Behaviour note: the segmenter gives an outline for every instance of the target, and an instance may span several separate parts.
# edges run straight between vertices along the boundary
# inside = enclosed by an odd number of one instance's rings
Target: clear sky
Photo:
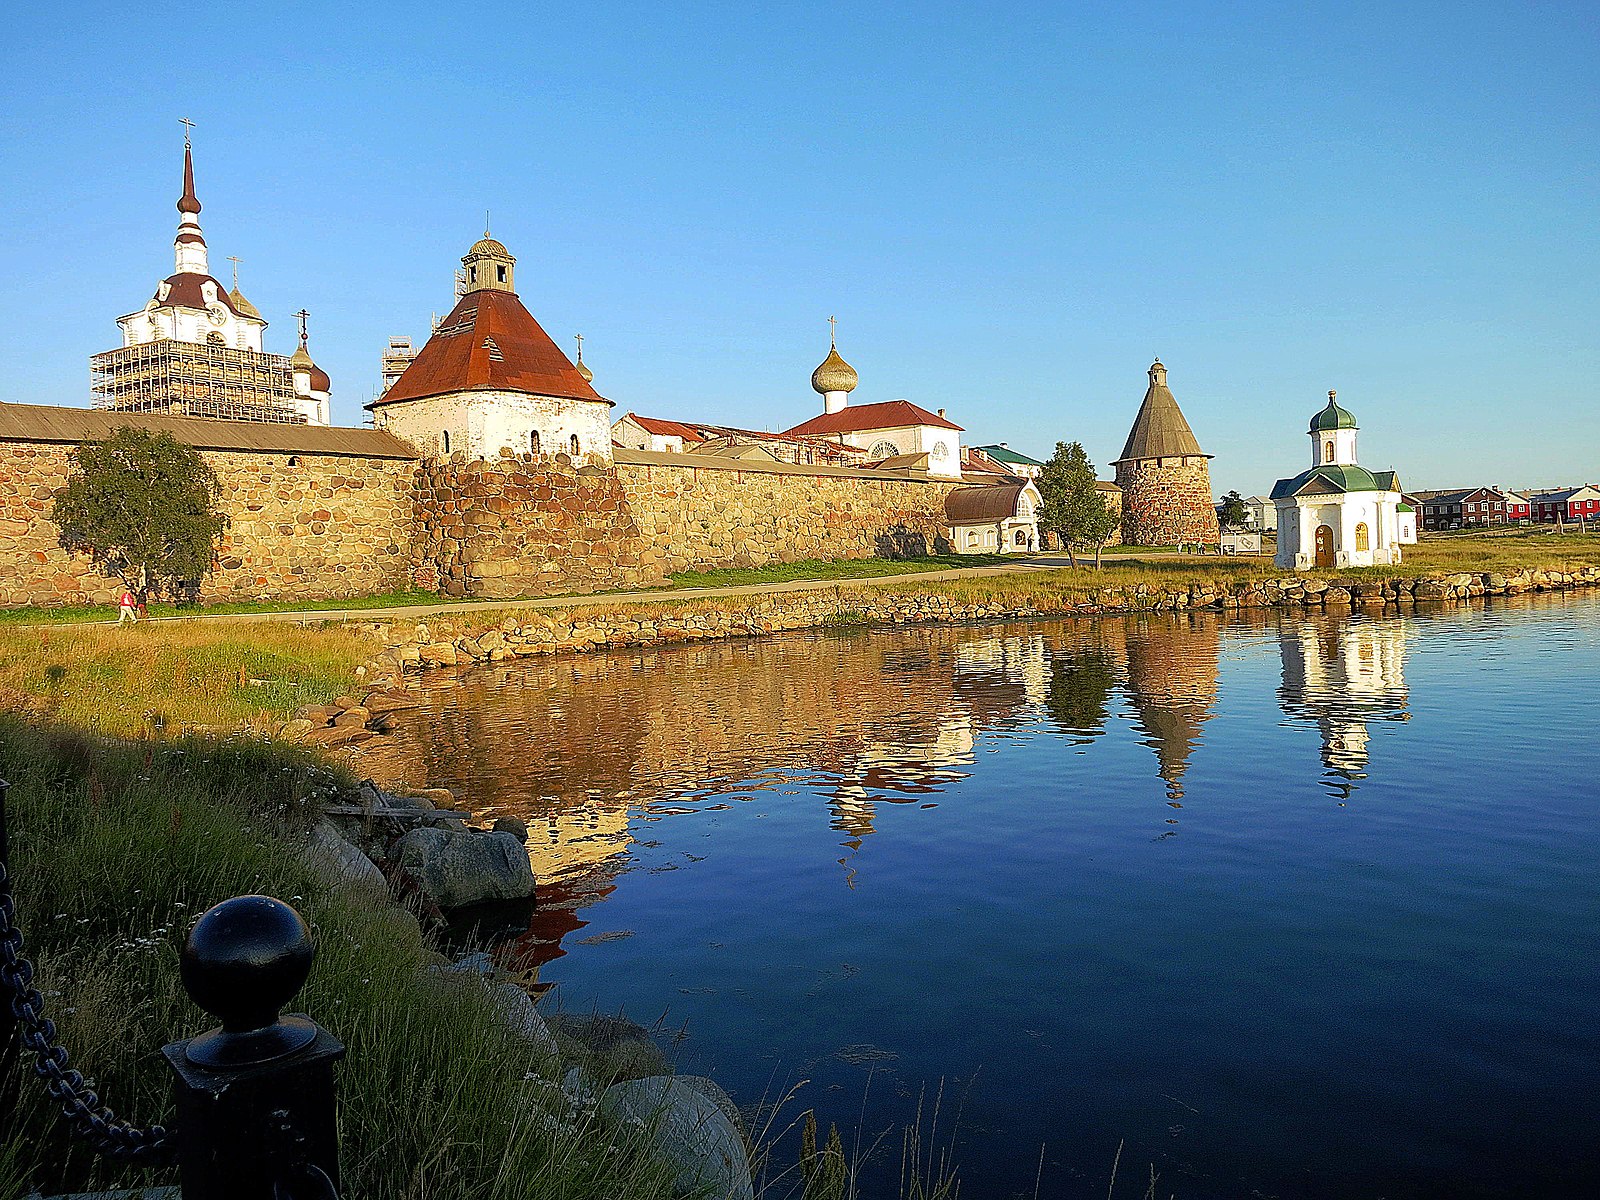
[[[225,280],[237,254],[244,291],[270,321],[268,349],[291,352],[295,309],[312,312],[312,352],[333,377],[335,421],[361,423],[389,335],[426,336],[430,313],[452,306],[452,272],[492,208],[494,233],[513,251],[522,300],[564,348],[581,331],[597,388],[623,411],[781,429],[821,409],[808,384],[836,313],[841,351],[861,375],[856,402],[902,398],[949,411],[972,443],[999,441],[1045,458],[1057,440],[1080,440],[1109,475],[1157,355],[1212,464],[1215,489],[1257,492],[1307,463],[1306,423],[1332,387],[1361,422],[1363,463],[1399,469],[1407,486],[1555,484],[1600,478],[1600,22],[1594,4],[1212,4],[734,4],[30,5],[10,16],[1,50],[0,399],[70,405],[88,403],[88,355],[117,344],[115,317],[141,306],[171,269],[184,115],[195,120],[196,172],[213,272]]]

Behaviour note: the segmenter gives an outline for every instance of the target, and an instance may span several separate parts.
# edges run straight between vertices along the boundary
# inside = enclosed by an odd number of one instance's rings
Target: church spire
[[[176,206],[180,214],[179,228],[175,241],[175,264],[177,274],[209,274],[207,250],[198,219],[202,207],[195,193],[191,143],[189,133],[194,123],[186,118],[180,121],[185,127],[183,191]]]

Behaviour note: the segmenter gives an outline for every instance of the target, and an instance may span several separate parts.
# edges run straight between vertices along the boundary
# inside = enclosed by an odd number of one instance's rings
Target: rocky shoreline
[[[382,731],[389,704],[405,706],[407,678],[426,671],[555,654],[759,636],[803,629],[1108,615],[1143,612],[1257,609],[1401,611],[1417,605],[1600,586],[1600,565],[1575,569],[1529,569],[1517,573],[1471,572],[1400,578],[1351,578],[1293,575],[1219,584],[1213,580],[1165,587],[1112,587],[1062,595],[1044,603],[963,602],[938,592],[894,591],[851,586],[700,601],[658,612],[645,605],[574,604],[572,608],[449,614],[418,624],[366,622],[382,647],[359,673],[379,687],[364,700],[301,715],[282,730],[285,738],[339,746],[363,739],[332,730]]]

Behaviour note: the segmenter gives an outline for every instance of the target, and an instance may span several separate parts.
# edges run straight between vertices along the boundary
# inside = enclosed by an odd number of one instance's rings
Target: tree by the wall
[[[1036,483],[1041,493],[1041,523],[1058,533],[1068,550],[1070,563],[1076,565],[1076,550],[1094,549],[1096,568],[1100,566],[1102,548],[1119,527],[1119,519],[1109,508],[1097,486],[1094,465],[1079,442],[1057,444],[1056,452],[1042,470]]]
[[[177,594],[181,584],[199,582],[211,569],[216,541],[230,522],[216,507],[221,488],[213,471],[196,451],[165,434],[124,426],[102,440],[85,442],[71,453],[73,471],[66,486],[57,493],[50,519],[59,527],[59,544],[68,551],[87,553],[105,574],[118,576],[133,591]]]
[[[1249,515],[1244,501],[1237,489],[1227,493],[1223,498],[1219,514],[1221,524],[1225,527],[1239,528],[1245,525]]]

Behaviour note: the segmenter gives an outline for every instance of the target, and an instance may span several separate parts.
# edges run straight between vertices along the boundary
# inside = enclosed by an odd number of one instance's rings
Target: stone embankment
[[[853,586],[691,602],[689,607],[599,603],[570,609],[446,615],[420,625],[375,625],[384,649],[362,669],[367,678],[402,687],[407,674],[551,654],[746,637],[830,626],[889,625],[1149,612],[1283,608],[1297,610],[1399,610],[1422,603],[1600,586],[1600,565],[1572,570],[1525,570],[1516,574],[1463,573],[1415,578],[1344,578],[1297,575],[1231,582],[1199,581],[1187,585],[1127,586],[1054,593],[1042,591],[1018,600],[967,601],[936,591],[897,591]],[[310,740],[337,742],[339,734],[316,732]],[[357,722],[346,716],[346,729]]]

